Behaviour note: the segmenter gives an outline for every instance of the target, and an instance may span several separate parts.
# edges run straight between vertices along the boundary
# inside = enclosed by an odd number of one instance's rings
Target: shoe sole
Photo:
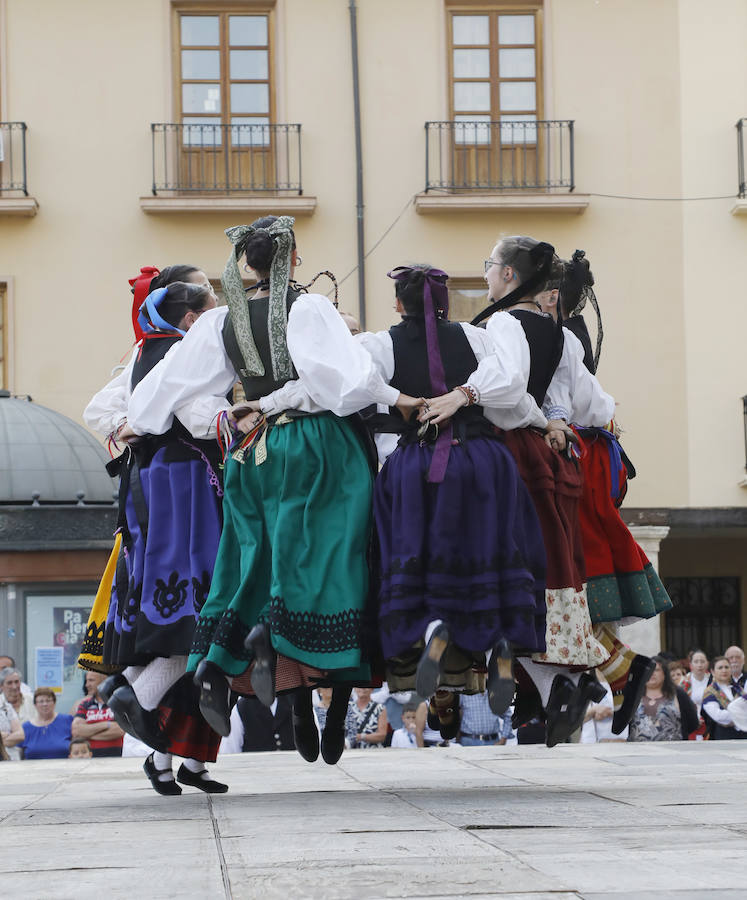
[[[253,666],[250,678],[252,688],[257,698],[261,703],[267,707],[271,707],[276,698],[274,682],[274,677],[271,664],[263,659],[258,659]]]
[[[223,737],[227,737],[230,733],[230,722],[225,716],[223,712],[216,707],[208,690],[201,687],[199,705],[201,714],[213,731]]]
[[[491,656],[491,663],[493,663],[489,668],[487,688],[489,706],[494,715],[503,716],[513,701],[516,686],[513,675],[512,661],[511,657],[498,657],[494,663]]]
[[[416,672],[416,693],[420,696],[428,698],[434,694],[439,684],[441,673],[441,662],[448,646],[448,636],[443,638],[433,635],[430,640],[426,649],[418,664]]]

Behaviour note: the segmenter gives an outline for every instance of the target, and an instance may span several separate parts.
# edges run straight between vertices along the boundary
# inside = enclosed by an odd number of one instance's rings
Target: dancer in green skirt
[[[364,682],[371,674],[362,653],[363,616],[368,590],[367,554],[371,524],[372,469],[353,413],[373,403],[397,406],[408,416],[420,403],[384,383],[367,352],[354,341],[341,317],[326,296],[300,293],[291,280],[299,261],[290,217],[267,217],[226,231],[233,246],[222,280],[228,306],[204,314],[173,353],[133,394],[130,413],[153,434],[166,430],[180,406],[206,393],[212,396],[218,432],[226,414],[237,432],[225,463],[224,524],[210,592],[199,618],[189,664],[201,689],[201,712],[218,733],[229,733],[230,685],[238,692],[253,690],[262,702],[271,706],[277,691],[293,691],[294,730],[298,751],[311,762],[319,755],[319,743],[311,705],[311,687],[324,683],[335,686],[321,745],[323,759],[336,763],[344,746],[344,722],[351,684]],[[246,296],[238,265],[243,256],[259,281]],[[239,378],[247,400],[231,408],[224,397]]]

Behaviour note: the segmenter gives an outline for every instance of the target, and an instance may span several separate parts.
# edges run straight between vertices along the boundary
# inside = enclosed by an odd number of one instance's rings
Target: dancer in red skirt
[[[587,577],[587,598],[595,635],[611,655],[599,668],[612,689],[614,706],[613,733],[621,733],[636,709],[655,664],[647,657],[635,653],[618,639],[615,627],[650,617],[671,608],[672,604],[655,570],[621,518],[619,510],[627,489],[627,479],[636,473],[616,438],[614,422],[610,421],[602,427],[591,427],[581,411],[573,410],[568,387],[571,380],[566,369],[561,369],[556,380],[553,416],[576,425],[584,447],[581,457],[584,479],[583,493],[580,509],[580,523]],[[596,372],[601,346],[601,318],[593,289],[594,279],[584,252],[577,250],[570,261],[563,262],[562,271],[538,297],[543,309],[558,320],[558,312],[565,328],[575,334],[580,342],[570,363],[577,368],[585,366],[592,374]],[[597,347],[594,353],[581,311],[591,301],[599,319]]]

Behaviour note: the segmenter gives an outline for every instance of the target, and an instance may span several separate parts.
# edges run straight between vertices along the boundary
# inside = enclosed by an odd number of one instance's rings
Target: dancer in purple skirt
[[[497,430],[483,415],[483,406],[522,408],[539,424],[545,420],[526,391],[527,384],[510,353],[496,353],[484,330],[447,320],[448,302],[445,272],[425,266],[401,267],[391,272],[402,322],[385,332],[359,336],[389,384],[412,396],[435,396],[453,388],[463,392],[467,402],[442,428],[405,421],[395,409],[370,421],[382,444],[392,434],[398,443],[385,462],[374,487],[374,509],[381,554],[381,574],[379,623],[389,685],[397,690],[415,687],[419,695],[429,697],[441,686],[434,703],[445,734],[459,727],[452,691],[480,689],[475,676],[489,654],[488,687],[492,707],[504,713],[515,692],[510,663],[512,645],[531,652],[545,650],[544,551],[540,526],[529,495]]]
[[[171,752],[186,757],[176,780],[209,792],[223,792],[227,786],[209,779],[203,763],[215,760],[220,739],[199,716],[196,693],[189,678],[183,678],[197,617],[209,589],[220,533],[220,488],[216,442],[196,439],[208,433],[198,403],[181,411],[163,436],[137,435],[126,425],[118,437],[132,442],[119,459],[120,489],[120,529],[123,547],[114,581],[104,637],[103,664],[110,670],[121,670],[105,685],[109,704],[122,728],[156,749],[145,761],[145,771],[157,793],[174,795],[182,792],[171,771]],[[141,307],[139,323],[145,335],[133,362],[127,388],[129,393],[158,365],[204,311],[216,307],[216,297],[208,284],[177,282],[151,290]]]

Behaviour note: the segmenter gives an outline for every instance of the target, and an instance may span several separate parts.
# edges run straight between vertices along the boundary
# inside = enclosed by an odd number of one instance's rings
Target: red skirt
[[[192,674],[187,674],[180,679],[175,686],[168,691],[158,707],[159,727],[168,740],[168,752],[181,757],[194,759],[204,762],[216,762],[221,736],[213,731],[202,716],[199,707],[199,692],[192,680]]]
[[[650,618],[673,606],[655,570],[621,518],[618,508],[626,492],[628,474],[618,444],[613,435],[600,429],[584,429],[581,433],[585,446],[582,462],[584,476],[583,495],[580,508],[581,534],[588,578],[587,591],[590,613],[593,623],[612,622],[628,619]]]
[[[609,657],[594,635],[586,597],[586,573],[579,515],[579,505],[583,489],[583,473],[578,462],[556,452],[547,445],[542,434],[532,429],[521,429],[505,433],[506,445],[513,455],[520,473],[532,497],[542,530],[547,559],[546,622],[546,652],[531,655],[535,661],[576,667],[584,669],[601,664]]]

